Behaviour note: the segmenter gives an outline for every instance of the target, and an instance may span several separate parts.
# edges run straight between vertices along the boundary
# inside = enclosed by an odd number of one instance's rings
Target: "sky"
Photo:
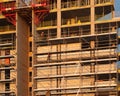
[[[115,10],[115,15],[116,17],[120,17],[120,0],[115,0],[115,8],[114,6]]]

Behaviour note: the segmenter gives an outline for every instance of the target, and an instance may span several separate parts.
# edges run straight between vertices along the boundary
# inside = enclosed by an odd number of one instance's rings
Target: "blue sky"
[[[115,0],[115,8],[114,6],[115,10],[115,14],[118,18],[119,15],[120,18],[120,0]]]
[[[115,10],[119,11],[118,10],[120,11],[120,0],[115,0]]]

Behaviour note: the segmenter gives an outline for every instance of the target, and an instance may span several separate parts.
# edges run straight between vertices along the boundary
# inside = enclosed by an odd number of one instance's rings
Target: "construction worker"
[[[44,32],[41,32],[40,36],[40,40],[45,40],[45,37]]]
[[[49,52],[48,54],[47,61],[50,62],[51,58],[51,54]]]

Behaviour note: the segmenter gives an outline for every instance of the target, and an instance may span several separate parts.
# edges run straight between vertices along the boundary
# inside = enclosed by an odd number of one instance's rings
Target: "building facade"
[[[1,12],[2,14],[0,18],[0,67],[0,96],[120,96],[119,90],[120,90],[119,84],[120,80],[120,61],[119,63],[120,58],[119,56],[120,48],[119,44],[120,42],[119,38],[120,32],[120,13],[119,0],[48,0],[12,0],[2,0],[0,3]],[[3,9],[8,8],[8,11]]]

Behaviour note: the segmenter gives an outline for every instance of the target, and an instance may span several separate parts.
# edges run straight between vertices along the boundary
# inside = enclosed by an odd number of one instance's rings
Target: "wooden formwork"
[[[46,90],[50,88],[56,88],[57,85],[56,80],[38,80],[37,83],[37,88],[39,88],[46,89]]]
[[[0,92],[4,91],[5,89],[5,83],[0,83]]]
[[[5,80],[5,71],[1,71],[1,75],[0,73],[1,77],[1,80]]]
[[[47,67],[37,68],[37,76],[43,76],[56,75],[56,71],[57,73],[56,69],[57,70],[55,66],[51,67]]]
[[[81,81],[79,77],[73,77],[73,78],[66,78],[66,80],[64,81],[64,85],[66,85],[66,87],[78,87],[81,86]],[[66,81],[66,82],[65,81]]]

